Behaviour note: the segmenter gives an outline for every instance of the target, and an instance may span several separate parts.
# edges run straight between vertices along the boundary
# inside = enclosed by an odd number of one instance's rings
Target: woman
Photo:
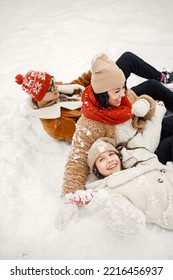
[[[144,133],[147,120],[151,119],[155,111],[155,102],[151,97],[145,94],[138,97],[136,95],[132,90],[127,89],[125,84],[126,80],[122,70],[111,60],[103,53],[92,62],[92,72],[91,85],[85,89],[82,95],[82,115],[77,124],[75,133],[73,139],[71,151],[69,155],[65,170],[63,193],[74,192],[78,189],[84,189],[87,176],[89,171],[86,163],[88,150],[95,140],[101,137],[107,137],[115,139],[117,144],[121,142],[127,141],[139,133]],[[157,143],[152,147],[152,151],[157,148],[158,142],[159,139],[155,139]],[[160,129],[159,131],[159,138],[160,136]]]
[[[93,143],[88,153],[88,164],[92,173],[99,179],[86,185],[87,191],[79,191],[74,194],[69,194],[65,196],[66,202],[84,204],[89,203],[85,207],[92,213],[100,218],[117,234],[125,236],[139,233],[145,228],[146,224],[156,224],[165,229],[173,230],[173,167],[169,167],[164,165],[159,162],[156,155],[152,153],[144,147],[129,148],[127,142],[126,147],[122,147],[118,149],[115,148],[115,141],[108,138],[100,138]]]
[[[149,120],[151,119],[155,112],[155,102],[151,97],[145,94],[138,97],[136,95],[133,91],[126,88],[126,79],[121,69],[111,60],[104,54],[102,54],[95,58],[92,63],[92,70],[91,85],[86,88],[82,95],[82,115],[78,121],[76,126],[76,130],[73,139],[71,149],[65,168],[63,187],[63,196],[68,193],[74,193],[75,191],[85,189],[86,180],[89,173],[89,169],[87,165],[87,153],[94,141],[101,137],[108,137],[114,139],[116,144],[129,141],[131,139],[137,138],[140,144],[140,138],[145,136],[146,127]],[[70,219],[76,210],[75,205],[64,205],[64,209],[59,213],[58,224],[64,223],[66,219]],[[159,123],[159,130],[155,135],[151,135],[147,148],[154,152],[159,143],[161,123],[165,111],[164,110],[162,117],[155,121]]]

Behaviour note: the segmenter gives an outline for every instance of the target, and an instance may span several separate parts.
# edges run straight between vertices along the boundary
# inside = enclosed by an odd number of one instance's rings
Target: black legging
[[[154,67],[147,63],[139,57],[130,52],[125,52],[125,53],[121,55],[119,59],[116,62],[116,63],[120,69],[121,68],[127,80],[131,73],[132,73],[144,78],[148,79],[148,80],[138,85],[131,88],[135,93],[139,96],[143,94],[147,94],[153,98],[155,100],[159,100],[164,102],[166,109],[173,112],[173,92],[166,87],[162,84],[160,82],[162,74],[162,73],[155,69]]]
[[[169,161],[173,161],[173,135],[171,136],[170,136],[160,141],[160,143],[155,153],[157,154],[158,158],[161,163],[166,164],[168,160]]]
[[[130,52],[126,52],[120,56],[116,63],[122,70],[127,80],[131,73],[132,73],[137,75],[148,80],[136,86],[132,87],[132,90],[139,96],[143,94],[147,94],[151,96],[155,100],[160,100],[164,102],[166,109],[173,112],[173,92],[160,83],[162,73],[157,70],[149,64],[137,56]],[[164,164],[168,161],[173,161],[173,115],[170,115],[163,118],[162,125],[161,138],[160,143],[156,151],[159,160]]]
[[[116,63],[120,69],[121,68],[127,80],[131,73],[138,75],[136,76],[139,76],[148,79],[154,79],[160,81],[161,79],[162,73],[155,69],[154,67],[147,63],[139,57],[134,54],[130,52],[126,52],[122,54],[116,62]]]
[[[155,153],[157,154],[158,158],[161,163],[166,164],[167,161],[173,161],[173,115],[167,115],[169,116],[165,116],[162,122],[162,126],[161,137],[160,143]]]

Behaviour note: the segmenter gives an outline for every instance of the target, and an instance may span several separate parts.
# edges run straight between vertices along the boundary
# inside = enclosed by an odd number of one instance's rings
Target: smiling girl
[[[114,141],[110,139],[105,137],[106,138],[101,138],[95,141],[91,147],[88,152],[88,156],[87,161],[89,168],[90,166],[90,171],[94,173],[99,179],[101,179],[114,173],[115,172],[121,171],[123,168],[121,161],[122,157],[121,153],[114,147]]]

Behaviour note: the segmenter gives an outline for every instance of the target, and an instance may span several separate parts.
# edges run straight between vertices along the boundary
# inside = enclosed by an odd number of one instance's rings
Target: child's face
[[[51,80],[53,81],[51,81],[49,89],[42,100],[43,101],[51,101],[57,99],[59,97],[58,86],[57,84],[56,86],[54,79]]]
[[[113,173],[117,172],[121,170],[121,162],[119,156],[113,151],[107,151],[103,153],[102,153],[96,160],[95,164],[97,168],[100,173],[101,174],[106,177],[107,176]]]
[[[108,91],[109,99],[109,105],[112,107],[116,107],[120,106],[122,97],[126,96],[125,95],[125,85],[121,86],[117,88],[112,89]]]

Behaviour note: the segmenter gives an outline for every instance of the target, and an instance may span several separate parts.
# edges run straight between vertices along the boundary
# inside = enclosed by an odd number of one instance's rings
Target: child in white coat
[[[90,149],[88,155],[88,163],[92,172],[99,178],[103,178],[87,185],[87,188],[97,191],[96,193],[92,192],[93,197],[86,207],[90,211],[100,218],[118,234],[125,236],[141,232],[148,223],[160,225],[163,228],[173,230],[173,168],[164,165],[159,162],[157,156],[145,148],[143,147],[132,148],[124,147],[121,150],[121,155],[115,148],[111,139],[97,139]]]
[[[95,141],[88,152],[88,163],[91,173],[96,176],[94,182],[86,184],[86,191],[78,191],[74,194],[68,194],[65,198],[66,202],[70,202],[80,205],[84,205],[92,213],[100,218],[117,234],[125,236],[133,235],[139,233],[145,228],[146,224],[157,224],[163,228],[173,230],[173,172],[172,163],[168,166],[161,164],[155,154],[149,151],[147,147],[147,138],[151,145],[153,139],[146,137],[137,138],[135,137],[125,145],[122,145],[117,151],[114,139],[105,138],[101,138]],[[154,129],[157,129],[154,123],[149,123],[151,131],[154,133]],[[157,106],[158,116],[160,115],[164,108]]]

